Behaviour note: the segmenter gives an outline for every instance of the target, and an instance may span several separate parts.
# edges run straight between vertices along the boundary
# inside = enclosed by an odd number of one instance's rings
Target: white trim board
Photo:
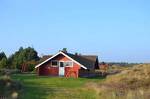
[[[46,60],[39,64],[34,67],[37,68],[41,66],[42,65],[55,57],[60,54],[61,54],[68,58],[74,62],[82,67],[82,68],[87,69],[86,67],[75,60],[70,57],[64,53],[60,51],[61,52],[59,52]]]

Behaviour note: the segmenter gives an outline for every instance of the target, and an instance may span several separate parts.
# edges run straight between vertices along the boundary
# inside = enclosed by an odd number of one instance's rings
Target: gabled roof
[[[77,61],[68,56],[67,54],[61,51],[60,52],[54,55],[41,63],[34,67],[36,68],[40,66],[49,61],[58,55],[61,54],[65,56],[74,62],[81,66],[82,68],[87,69],[84,65],[81,64]]]
[[[70,53],[66,53],[61,51],[60,52],[52,56],[48,56],[46,57],[50,57],[44,61],[36,66],[34,67],[36,68],[42,65],[55,57],[60,54],[64,55],[65,56],[79,65],[83,68],[86,69],[93,68],[95,65],[95,63],[98,58],[96,55],[75,55]]]

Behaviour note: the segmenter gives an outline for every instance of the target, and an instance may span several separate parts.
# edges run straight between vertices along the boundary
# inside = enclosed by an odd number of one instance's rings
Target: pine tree
[[[2,58],[2,60],[0,62],[0,69],[7,68],[7,59],[6,58]]]

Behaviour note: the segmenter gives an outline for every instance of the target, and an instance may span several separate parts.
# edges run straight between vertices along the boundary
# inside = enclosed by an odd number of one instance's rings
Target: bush
[[[17,69],[1,69],[0,71],[0,75],[6,75],[4,74],[8,75],[12,74],[21,73],[21,71]]]
[[[3,97],[11,99],[17,99],[18,97],[18,95],[21,89],[22,89],[22,84],[21,86],[20,82],[14,81],[8,76],[6,75],[0,78],[0,97]]]

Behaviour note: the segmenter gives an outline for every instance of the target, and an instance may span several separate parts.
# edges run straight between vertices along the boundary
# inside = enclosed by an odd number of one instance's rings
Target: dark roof
[[[67,55],[81,64],[88,68],[94,68],[96,61],[98,58],[98,56],[94,55],[76,55],[68,53],[64,53]]]
[[[41,57],[39,63],[43,62],[44,61],[53,56],[54,55],[45,55]]]
[[[45,60],[53,56],[54,55],[45,55],[41,58],[44,60]]]

